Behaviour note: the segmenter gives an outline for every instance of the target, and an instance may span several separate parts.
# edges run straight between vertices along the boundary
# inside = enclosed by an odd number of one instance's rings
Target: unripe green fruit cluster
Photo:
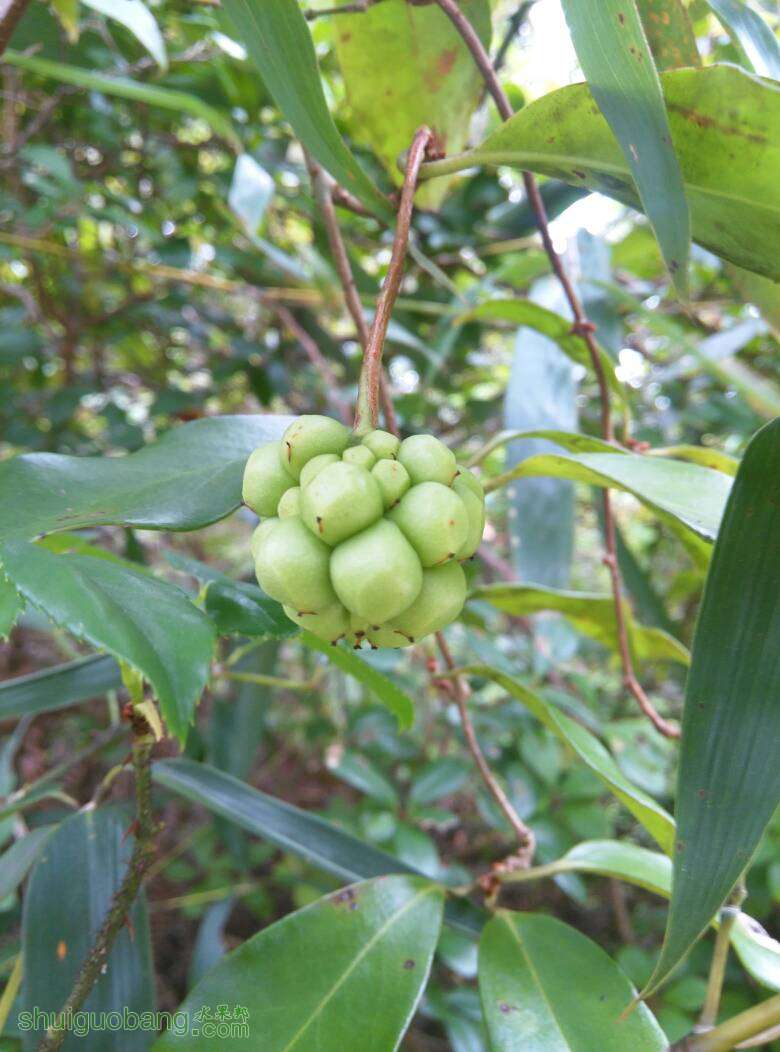
[[[344,638],[358,648],[365,641],[373,647],[405,647],[446,626],[459,615],[466,597],[466,584],[461,562],[475,554],[484,530],[484,493],[476,476],[457,465],[452,452],[435,437],[419,433],[402,441],[378,429],[358,440],[339,422],[323,416],[301,416],[287,428],[281,440],[258,447],[246,461],[242,499],[263,519],[252,536],[251,546],[258,582],[267,594],[283,604],[288,617],[330,643]]]

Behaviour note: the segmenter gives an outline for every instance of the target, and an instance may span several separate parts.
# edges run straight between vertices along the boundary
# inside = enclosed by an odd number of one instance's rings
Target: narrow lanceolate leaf
[[[347,833],[323,819],[267,794],[213,767],[187,759],[157,761],[152,769],[155,781],[246,830],[303,859],[312,865],[343,880],[352,881],[393,873],[421,874],[409,865]],[[447,905],[447,922],[470,933],[481,930],[482,923],[480,911],[469,905],[452,902]]]
[[[517,871],[511,878],[515,882],[553,877],[559,874],[573,872],[610,877],[638,886],[667,898],[671,896],[672,874],[672,863],[669,857],[626,841],[595,840],[580,842],[554,862],[527,870]],[[746,914],[741,912],[732,930],[731,943],[746,970],[757,982],[772,990],[780,990],[780,944],[766,933],[759,923]]]
[[[57,825],[45,825],[32,830],[12,844],[0,857],[0,903],[21,884],[47,842],[56,829]]]
[[[739,51],[742,55],[748,68],[763,76],[780,80],[780,43],[771,29],[758,12],[752,9],[748,0],[708,0],[709,5],[725,28]]]
[[[299,638],[308,647],[319,652],[327,657],[329,661],[347,675],[359,681],[384,705],[395,715],[401,729],[408,729],[414,724],[414,703],[407,693],[397,686],[394,682],[356,653],[341,646],[328,644],[305,630]]]
[[[557,611],[567,618],[577,629],[613,650],[617,650],[618,644],[614,601],[612,596],[575,592],[524,584],[492,584],[478,587],[471,594],[472,598],[485,600],[504,612],[517,616],[522,616],[544,611]],[[633,656],[640,661],[673,661],[688,665],[691,657],[686,647],[663,630],[638,624],[633,618],[629,609],[624,607]]]
[[[602,742],[581,725],[566,715],[556,706],[532,691],[515,678],[486,665],[472,665],[459,670],[464,674],[491,679],[519,701],[557,737],[571,748],[576,754],[625,806],[653,837],[665,852],[671,852],[674,840],[674,821],[661,805],[636,786],[623,774]]]
[[[30,537],[43,533],[103,524],[122,524],[148,529],[193,530],[223,518],[240,506],[243,469],[249,454],[260,444],[278,439],[293,418],[282,416],[244,416],[209,417],[173,428],[158,441],[124,457],[80,457],[36,452],[11,458],[0,464],[0,490],[5,498],[0,504],[0,537]]]
[[[780,660],[777,643],[780,633],[780,458],[780,423],[779,419],[758,432],[749,445],[739,468],[714,551],[694,640],[691,669],[687,683],[677,793],[673,891],[662,955],[647,990],[656,989],[707,927],[749,862],[780,799],[780,768],[776,762],[780,733]]]
[[[31,875],[24,902],[22,929],[24,972],[21,1009],[28,1012],[53,1013],[61,1009],[123,877],[132,849],[132,837],[124,836],[129,817],[111,807],[79,812],[64,821],[45,845]],[[129,923],[122,928],[93,990],[83,1006],[84,1011],[100,1013],[147,1012],[154,1010],[154,978],[151,959],[148,916],[143,891],[130,909]],[[89,1052],[146,1052],[149,1042],[149,1034],[131,1026],[125,1029],[94,1031],[88,1038]],[[43,1030],[29,1030],[24,1037],[24,1052],[36,1050],[43,1036]],[[83,1039],[70,1034],[61,1048],[66,1052],[78,1052],[85,1047]]]
[[[165,44],[160,28],[154,16],[141,0],[82,0],[86,6],[107,16],[123,25],[149,52],[163,71],[167,68],[168,62]]]
[[[8,718],[54,710],[104,695],[108,690],[117,689],[122,685],[120,670],[115,659],[108,655],[93,655],[37,672],[3,681],[0,685],[0,720]]]
[[[665,1036],[649,1009],[643,1004],[626,1016],[625,1009],[636,993],[627,977],[598,945],[566,924],[550,916],[501,910],[485,927],[479,947],[479,984],[481,1001],[493,1052],[629,1052],[663,1052],[669,1047]]]
[[[223,8],[232,26],[233,34],[244,46],[268,89],[299,140],[335,179],[375,211],[389,219],[392,213],[388,203],[353,157],[337,130],[326,103],[311,35],[297,0],[225,0]]]
[[[562,0],[573,43],[593,96],[621,146],[644,209],[654,229],[664,258],[677,287],[683,294],[687,293],[687,266],[690,248],[690,220],[682,174],[672,140],[660,81],[634,0],[601,0],[596,5],[583,0]]]
[[[780,182],[773,176],[780,164],[780,88],[728,64],[704,68],[672,70],[661,75],[673,141],[682,169],[695,241],[736,265],[780,281]],[[549,93],[518,112],[474,150],[423,165],[421,176],[444,175],[476,165],[514,165],[597,190],[634,207],[643,207],[622,149],[596,106],[587,85],[578,84]],[[723,98],[729,99],[729,123],[722,122]]]
[[[41,77],[114,97],[127,99],[170,110],[205,121],[213,130],[237,149],[241,149],[241,141],[228,116],[189,93],[123,77],[117,77],[39,57],[24,55],[12,50],[6,50],[3,55],[3,61]]]
[[[435,129],[439,140],[448,152],[458,152],[465,144],[472,114],[479,101],[483,85],[479,71],[457,31],[436,5],[410,5],[404,0],[384,0],[365,11],[337,16],[331,22],[336,53],[342,72],[347,97],[349,127],[356,141],[368,145],[380,157],[394,182],[400,185],[402,177],[397,158],[407,149],[417,128],[424,123]],[[490,44],[491,22],[489,0],[461,0],[460,6],[487,48]],[[447,187],[432,188],[439,198]],[[422,204],[436,203],[422,195]]]
[[[716,535],[731,485],[731,479],[721,472],[695,464],[631,454],[584,453],[580,454],[541,454],[523,462],[511,471],[489,481],[485,489],[493,490],[518,478],[540,476],[562,477],[598,486],[618,488],[630,493],[653,510],[661,520],[673,525],[681,524],[702,538],[713,539]]]
[[[151,684],[170,732],[183,740],[208,675],[215,637],[211,622],[178,587],[106,560],[77,555],[56,555],[29,543],[17,541],[0,544],[0,558],[7,574],[27,600],[45,612],[56,624],[138,669]]]
[[[201,980],[180,1008],[193,1022],[190,1032],[181,1037],[169,1032],[154,1044],[154,1052],[185,1049],[189,1052],[217,1052],[224,1047],[224,1037],[205,1036],[197,1024],[197,1013],[206,1005],[230,1004],[246,1010],[247,1038],[265,1052],[342,1052],[353,1045],[358,1033],[361,1052],[394,1052],[405,1033],[426,983],[442,920],[443,889],[420,878],[396,875],[348,886],[273,924],[240,946]]]

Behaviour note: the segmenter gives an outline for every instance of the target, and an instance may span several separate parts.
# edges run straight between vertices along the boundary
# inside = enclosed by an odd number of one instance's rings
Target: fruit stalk
[[[407,157],[404,181],[400,195],[395,232],[389,266],[377,303],[375,314],[365,349],[359,384],[354,431],[361,437],[377,427],[383,347],[394,304],[400,290],[404,263],[409,239],[414,197],[420,168],[433,139],[433,132],[423,125],[415,134]]]

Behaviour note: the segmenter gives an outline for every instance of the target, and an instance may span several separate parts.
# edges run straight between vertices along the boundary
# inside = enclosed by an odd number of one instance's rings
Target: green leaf
[[[61,1009],[123,877],[132,849],[132,837],[124,837],[127,820],[113,806],[96,810],[81,811],[65,820],[46,844],[32,872],[25,895],[22,925],[22,946],[25,964],[21,1008],[28,1011],[56,1012]],[[96,984],[82,1009],[91,1012],[146,1012],[154,1010],[154,983],[146,902],[142,891],[130,911],[130,924],[122,928]],[[149,1035],[140,1029],[97,1030],[89,1035],[89,1052],[146,1052]],[[24,1037],[25,1052],[36,1049],[44,1033],[30,1030]],[[84,1047],[84,1039],[71,1034],[62,1046],[64,1052],[77,1052]]]
[[[252,61],[285,118],[289,121],[295,135],[337,182],[354,194],[373,210],[387,219],[392,219],[392,212],[386,200],[371,181],[347,148],[334,123],[326,103],[311,35],[297,0],[225,0],[223,8],[233,28],[233,35],[245,46]]]
[[[457,152],[465,146],[472,113],[479,101],[483,84],[479,71],[456,29],[436,6],[411,6],[403,0],[385,0],[363,12],[338,15],[330,24],[346,92],[349,126],[356,140],[373,149],[397,186],[403,181],[397,158],[408,149],[416,129],[425,123],[433,128],[448,152]],[[487,48],[490,42],[491,26],[489,0],[465,0],[459,5]],[[430,187],[419,195],[419,203],[432,207],[447,189]]]
[[[471,598],[486,600],[498,609],[515,616],[527,615],[546,610],[553,610],[562,614],[580,631],[613,650],[618,650],[618,643],[614,601],[612,596],[559,590],[535,585],[511,584],[492,584],[477,587],[471,594]],[[624,603],[624,614],[626,618],[633,655],[639,661],[673,661],[688,665],[691,657],[686,647],[663,630],[638,624],[634,619],[628,606]]]
[[[683,173],[695,240],[718,255],[746,269],[780,281],[780,183],[774,175],[780,165],[780,88],[732,66],[717,65],[705,68],[668,71],[661,75],[674,145]],[[597,190],[635,207],[641,206],[628,165],[606,121],[596,109],[588,86],[578,84],[547,94],[519,112],[472,151],[423,165],[421,175],[429,177],[479,165],[515,165]],[[722,121],[724,97],[729,100],[729,123]]]
[[[244,582],[227,580],[214,582],[207,586],[205,598],[205,610],[215,623],[218,633],[277,639],[293,636],[299,632],[298,626],[287,617],[281,605],[268,597],[256,586]]]
[[[461,323],[474,319],[490,322],[507,322],[527,327],[553,340],[570,359],[591,371],[592,363],[589,350],[584,340],[573,332],[571,321],[551,310],[530,300],[520,299],[495,299],[481,303],[456,319]],[[599,354],[607,380],[614,393],[624,402],[623,386],[615,374],[614,363],[603,348],[599,346]]]
[[[464,761],[455,757],[443,757],[427,764],[415,778],[409,792],[409,803],[414,806],[421,807],[431,804],[458,791],[469,778],[471,771],[470,766]]]
[[[359,1033],[361,1052],[391,1052],[398,1047],[426,984],[441,924],[444,891],[419,877],[382,877],[338,891],[262,930],[217,964],[198,984],[180,1008],[192,1021],[203,1006],[227,1003],[247,1009],[247,1024],[255,1044],[261,1040],[263,1052],[344,1052]],[[196,1024],[188,1034],[178,1037],[170,1031],[154,1044],[154,1052],[187,1048],[187,1052],[215,1052],[225,1048],[224,1038],[203,1036]]]
[[[413,727],[415,711],[412,699],[385,675],[356,653],[338,644],[334,645],[325,642],[307,631],[303,631],[300,636],[300,641],[309,648],[326,656],[328,660],[343,672],[364,685],[384,705],[396,716],[400,730],[404,730]]]
[[[636,994],[629,980],[599,946],[571,927],[550,916],[501,910],[485,927],[479,947],[479,989],[493,1052],[629,1052],[665,1052],[669,1044],[649,1009],[642,1003],[627,1017],[623,1012]]]
[[[185,92],[138,81],[125,77],[117,77],[47,59],[21,54],[8,48],[3,55],[3,62],[39,76],[87,90],[167,109],[205,121],[214,131],[239,151],[242,147],[241,140],[228,117],[196,96]]]
[[[672,141],[661,84],[634,0],[601,0],[597,5],[581,0],[561,0],[576,52],[593,96],[620,145],[646,214],[654,230],[666,264],[679,291],[687,296],[688,284],[687,268],[690,249],[690,218],[682,174]]]
[[[293,418],[283,416],[244,416],[209,417],[173,428],[158,441],[134,453],[119,457],[78,457],[36,452],[11,458],[0,464],[0,488],[6,498],[0,507],[0,537],[31,537],[37,534],[103,524],[123,524],[148,529],[195,530],[224,517],[240,506],[243,469],[250,452],[262,443],[278,439]]]
[[[763,428],[751,441],[740,464],[715,548],[697,625],[686,692],[676,804],[677,834],[675,847],[673,889],[664,948],[648,989],[655,989],[684,956],[709,923],[752,858],[764,830],[780,800],[780,771],[776,755],[780,724],[780,663],[776,654],[780,626],[780,476],[780,423],[779,419]]]
[[[248,154],[241,154],[236,161],[228,197],[228,204],[240,222],[247,236],[254,238],[258,235],[266,210],[272,199],[275,188],[274,180],[264,168]]]
[[[657,69],[664,70],[688,66],[697,66],[701,64],[690,16],[682,0],[636,0],[636,5]]]
[[[153,778],[159,784],[206,808],[280,848],[341,879],[353,881],[391,873],[416,873],[412,867],[333,825],[324,819],[262,792],[215,768],[188,759],[158,760],[153,767]],[[481,930],[483,914],[467,902],[452,901],[447,903],[447,922],[471,934]]]
[[[780,44],[770,27],[758,13],[754,11],[746,0],[708,0],[709,5],[725,28],[738,50],[744,58],[747,67],[762,76],[780,80]]]
[[[551,863],[515,873],[511,879],[513,883],[574,872],[612,877],[639,886],[669,899],[672,883],[672,863],[669,857],[625,841],[583,841],[569,850],[565,855]],[[761,984],[773,990],[780,990],[780,943],[768,936],[759,923],[746,914],[740,913],[732,930],[731,941],[734,949],[749,974]]]
[[[24,601],[10,581],[0,572],[0,641],[7,640],[18,617],[24,609]]]
[[[736,475],[739,464],[737,459],[719,450],[706,447],[687,445],[678,445],[666,447],[656,447],[647,451],[647,455],[666,457],[690,462],[719,471],[732,477]]]
[[[471,665],[459,670],[463,674],[486,678],[496,683],[518,700],[558,738],[573,749],[575,753],[627,808],[667,853],[671,853],[674,841],[674,821],[664,808],[625,777],[604,745],[589,731],[559,710],[555,705],[536,694],[514,678],[487,665]]]
[[[33,673],[0,682],[0,719],[56,710],[83,701],[104,695],[107,691],[121,687],[122,683],[119,667],[113,657],[106,655],[94,655]]]
[[[41,826],[31,830],[11,845],[0,857],[0,902],[6,899],[22,882],[51,836],[57,828],[55,824]]]
[[[208,675],[214,644],[214,630],[208,618],[175,586],[105,560],[79,555],[56,555],[23,541],[0,544],[0,556],[5,570],[26,599],[44,611],[56,624],[138,669],[151,684],[171,733],[183,740]]]
[[[624,451],[619,448],[599,438],[568,431],[545,429],[523,430],[510,430],[502,430],[489,441],[472,460],[468,466],[479,464],[493,451],[509,443],[534,438],[541,438],[552,442],[571,452],[581,453],[590,452],[619,453]]]
[[[679,522],[702,538],[713,539],[716,535],[732,480],[722,473],[694,464],[630,454],[585,453],[577,455],[567,454],[541,454],[523,462],[511,471],[488,481],[486,490],[491,491],[518,478],[541,476],[559,477],[603,487],[618,488],[630,493],[654,511],[662,521],[674,527]]]
[[[347,783],[383,805],[393,808],[398,806],[398,795],[395,789],[385,776],[360,753],[352,751],[345,751],[336,761],[328,765],[332,773]]]
[[[163,71],[167,70],[168,62],[164,39],[154,16],[141,0],[81,0],[87,6],[118,22],[134,35],[152,56]]]

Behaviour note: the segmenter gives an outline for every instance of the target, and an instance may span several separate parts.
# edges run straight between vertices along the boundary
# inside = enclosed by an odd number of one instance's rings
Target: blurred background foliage
[[[161,0],[143,38],[91,6],[34,0],[11,42],[15,53],[164,90],[124,99],[72,73],[68,83],[33,64],[0,64],[0,457],[25,451],[118,455],[136,449],[182,421],[223,413],[336,412],[354,402],[360,352],[334,271],[301,149],[215,5]],[[508,831],[470,766],[451,699],[432,683],[433,649],[371,655],[416,701],[416,727],[403,733],[363,689],[294,641],[266,645],[243,659],[248,671],[287,678],[298,690],[213,679],[186,751],[332,821],[448,883],[462,885],[505,853]],[[410,259],[385,354],[402,430],[436,432],[468,461],[502,428],[550,427],[599,434],[596,383],[546,335],[511,323],[466,318],[476,303],[507,296],[526,298],[564,315],[515,170],[469,171],[421,201],[414,220],[415,257]],[[676,299],[645,218],[610,201],[550,180],[542,184],[554,234],[626,390],[632,424],[619,436],[657,447],[699,445],[732,459],[780,405],[780,290],[694,247],[689,304]],[[223,949],[335,885],[303,863],[177,800],[160,796],[166,827],[149,892],[160,1007],[171,1008]],[[610,639],[554,612],[511,617],[476,598],[448,636],[460,660],[491,664],[520,676],[607,742],[623,773],[669,808],[672,804],[675,745],[657,736],[624,695]],[[647,846],[647,836],[565,745],[486,680],[473,697],[476,731],[519,813],[536,831],[540,864],[558,858],[579,841],[628,835]],[[607,594],[596,505],[588,488],[541,478],[523,481],[491,496],[485,546],[470,570],[475,583],[508,580]],[[649,893],[608,879],[568,874],[509,888],[507,904],[550,910],[598,939],[639,986],[648,978],[663,928],[666,903]],[[628,495],[619,493],[620,561],[636,618],[688,645],[707,564]],[[492,44],[516,107],[579,76],[556,2],[496,3]],[[380,160],[371,148],[385,121],[401,129],[409,119],[400,84],[397,108],[377,114],[360,94],[360,51],[345,40],[341,16],[310,20],[328,98],[338,126],[380,186],[391,191],[395,139]],[[475,988],[476,948],[448,929],[420,1015],[403,1047],[463,1051],[485,1048]],[[165,554],[187,554],[248,580],[251,514],[245,513],[187,538],[102,527],[76,537],[157,569],[182,583]],[[0,765],[3,793],[36,778],[117,718],[116,694],[40,716],[26,730],[23,747],[9,738]],[[368,317],[389,257],[391,231],[375,218],[337,209]],[[29,611],[0,650],[0,674],[8,680],[82,652]],[[688,1031],[700,1006],[709,959],[702,943],[652,1005],[671,1040]],[[780,904],[780,825],[774,824],[750,873],[746,910],[771,929]],[[642,680],[665,715],[680,716],[684,666],[651,659],[641,665]],[[706,5],[694,0],[689,10],[703,60],[736,61],[741,57]],[[116,757],[110,749],[71,770],[61,788],[79,802]],[[722,1009],[729,1016],[759,998],[754,982],[732,960]],[[14,894],[0,904],[0,968],[17,953],[20,905]],[[495,448],[481,465],[488,478],[546,445],[526,440]],[[69,803],[56,799],[24,814],[31,828],[67,814]],[[464,76],[462,106],[466,116],[481,97],[478,80]],[[451,132],[457,149],[471,138],[458,111]],[[470,119],[481,131],[495,119],[483,104]],[[391,54],[377,77],[396,77]]]

